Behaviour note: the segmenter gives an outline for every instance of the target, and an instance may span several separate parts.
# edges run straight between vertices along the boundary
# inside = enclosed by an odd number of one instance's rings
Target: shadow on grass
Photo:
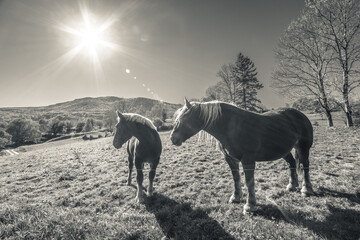
[[[271,205],[259,205],[257,210],[254,213],[255,216],[261,216],[267,219],[272,220],[281,220],[289,222],[292,224],[304,227],[323,237],[327,239],[360,239],[360,211],[356,211],[351,209],[345,209],[337,208],[333,206],[328,204],[327,206],[330,213],[326,217],[323,221],[315,221],[311,219],[308,219],[306,213],[302,212],[297,213],[283,209],[278,208],[277,206]]]
[[[236,239],[229,234],[226,232],[220,224],[209,216],[203,209],[193,209],[189,203],[180,203],[161,194],[157,194],[155,193],[153,197],[146,199],[145,204],[148,211],[153,213],[164,234],[167,238],[184,239]]]
[[[337,198],[345,198],[354,203],[360,204],[360,192],[358,192],[355,194],[353,194],[341,192],[323,187],[319,187],[319,190],[316,196],[321,196],[319,197],[325,196],[329,196]]]

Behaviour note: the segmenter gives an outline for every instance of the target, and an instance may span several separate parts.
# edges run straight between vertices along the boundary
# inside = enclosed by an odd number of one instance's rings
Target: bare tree
[[[342,96],[343,107],[342,108],[346,116],[348,126],[353,126],[352,111],[349,99],[349,95],[352,91],[360,86],[360,79],[355,77],[359,73],[356,69],[359,67],[360,57],[360,8],[358,0],[307,0],[306,5],[315,10],[314,13],[322,23],[322,27],[321,31],[317,32],[333,50],[336,57],[336,62],[335,71],[338,68],[342,76],[340,81],[336,81],[336,87],[339,89]]]
[[[226,100],[229,102],[236,104],[236,102],[238,102],[237,96],[238,86],[239,85],[235,77],[233,72],[234,68],[234,65],[230,63],[230,64],[225,65],[225,63],[221,68],[217,74],[217,77],[221,78],[222,82],[221,82],[216,85],[218,89],[221,89],[222,94],[222,98],[227,98]],[[208,90],[211,92],[210,87]]]
[[[227,88],[224,82],[223,81],[219,81],[214,85],[211,86],[206,89],[205,97],[200,100],[205,101],[219,100],[227,102],[232,102],[232,99],[228,96],[230,96],[230,93]]]
[[[317,33],[322,26],[321,22],[317,18],[313,16],[313,12],[306,8],[303,12],[302,16],[292,22],[281,38],[275,51],[276,57],[278,61],[276,70],[273,75],[273,79],[272,86],[276,88],[280,93],[294,99],[299,99],[306,96],[317,100],[320,104],[327,117],[329,126],[333,126],[332,113],[332,108],[329,102],[328,92],[330,91],[330,82],[327,77],[330,65],[333,59],[333,52],[331,48],[323,42],[321,37]]]

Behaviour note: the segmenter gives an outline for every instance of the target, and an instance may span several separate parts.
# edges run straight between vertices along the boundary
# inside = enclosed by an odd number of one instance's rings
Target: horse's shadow
[[[357,194],[353,194],[342,192],[341,192],[331,189],[323,187],[320,187],[318,193],[315,195],[320,197],[325,196],[331,196],[337,198],[345,198],[354,203],[360,204],[360,192],[355,193]]]
[[[236,239],[223,229],[223,228],[217,221],[208,216],[208,214],[203,210],[199,208],[193,209],[189,203],[180,203],[163,195],[158,193],[154,193],[154,196],[146,199],[145,202],[146,209],[150,212],[154,214],[157,221],[163,232],[167,238],[176,239]]]
[[[306,228],[319,235],[328,239],[360,239],[360,228],[358,227],[360,224],[360,211],[349,209],[343,209],[335,207],[329,204],[327,206],[330,213],[323,221],[319,221],[313,220],[308,218],[304,212],[299,212],[295,213],[284,209],[281,209],[274,205],[260,204],[257,209],[253,214],[256,216],[261,216],[267,219],[276,221],[281,220],[289,222],[292,224],[300,226]]]

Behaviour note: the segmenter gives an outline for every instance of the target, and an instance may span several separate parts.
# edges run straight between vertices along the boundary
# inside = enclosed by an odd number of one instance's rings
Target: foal
[[[115,135],[113,140],[113,144],[116,149],[119,149],[128,140],[127,147],[129,166],[128,180],[126,184],[131,185],[131,177],[134,160],[137,173],[137,190],[136,201],[140,203],[143,202],[143,188],[142,184],[143,180],[143,172],[142,172],[145,162],[150,163],[149,179],[149,183],[147,191],[148,196],[152,196],[153,192],[153,182],[156,172],[162,150],[162,145],[161,140],[156,128],[150,120],[138,114],[121,113],[116,111],[118,118],[118,122],[115,129]]]

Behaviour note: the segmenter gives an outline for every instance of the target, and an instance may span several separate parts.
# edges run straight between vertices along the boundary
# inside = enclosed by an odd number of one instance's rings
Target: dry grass
[[[321,126],[315,128],[315,143],[311,153],[312,181],[316,193],[314,197],[302,198],[299,192],[289,193],[285,191],[288,178],[285,161],[281,160],[268,163],[257,163],[256,180],[256,189],[258,208],[252,216],[242,214],[243,201],[239,204],[227,204],[233,189],[231,173],[221,155],[215,148],[196,142],[196,136],[180,147],[171,146],[168,132],[161,135],[164,148],[154,185],[155,195],[151,198],[146,198],[144,204],[134,203],[135,188],[126,186],[127,174],[127,157],[125,147],[117,151],[112,145],[112,138],[104,138],[92,141],[70,140],[58,144],[54,143],[28,147],[20,155],[0,157],[0,239],[182,239],[359,239],[360,235],[360,169],[360,129],[350,130],[345,128],[329,129]],[[268,171],[260,169],[274,168]],[[145,175],[149,170],[147,165]]]

